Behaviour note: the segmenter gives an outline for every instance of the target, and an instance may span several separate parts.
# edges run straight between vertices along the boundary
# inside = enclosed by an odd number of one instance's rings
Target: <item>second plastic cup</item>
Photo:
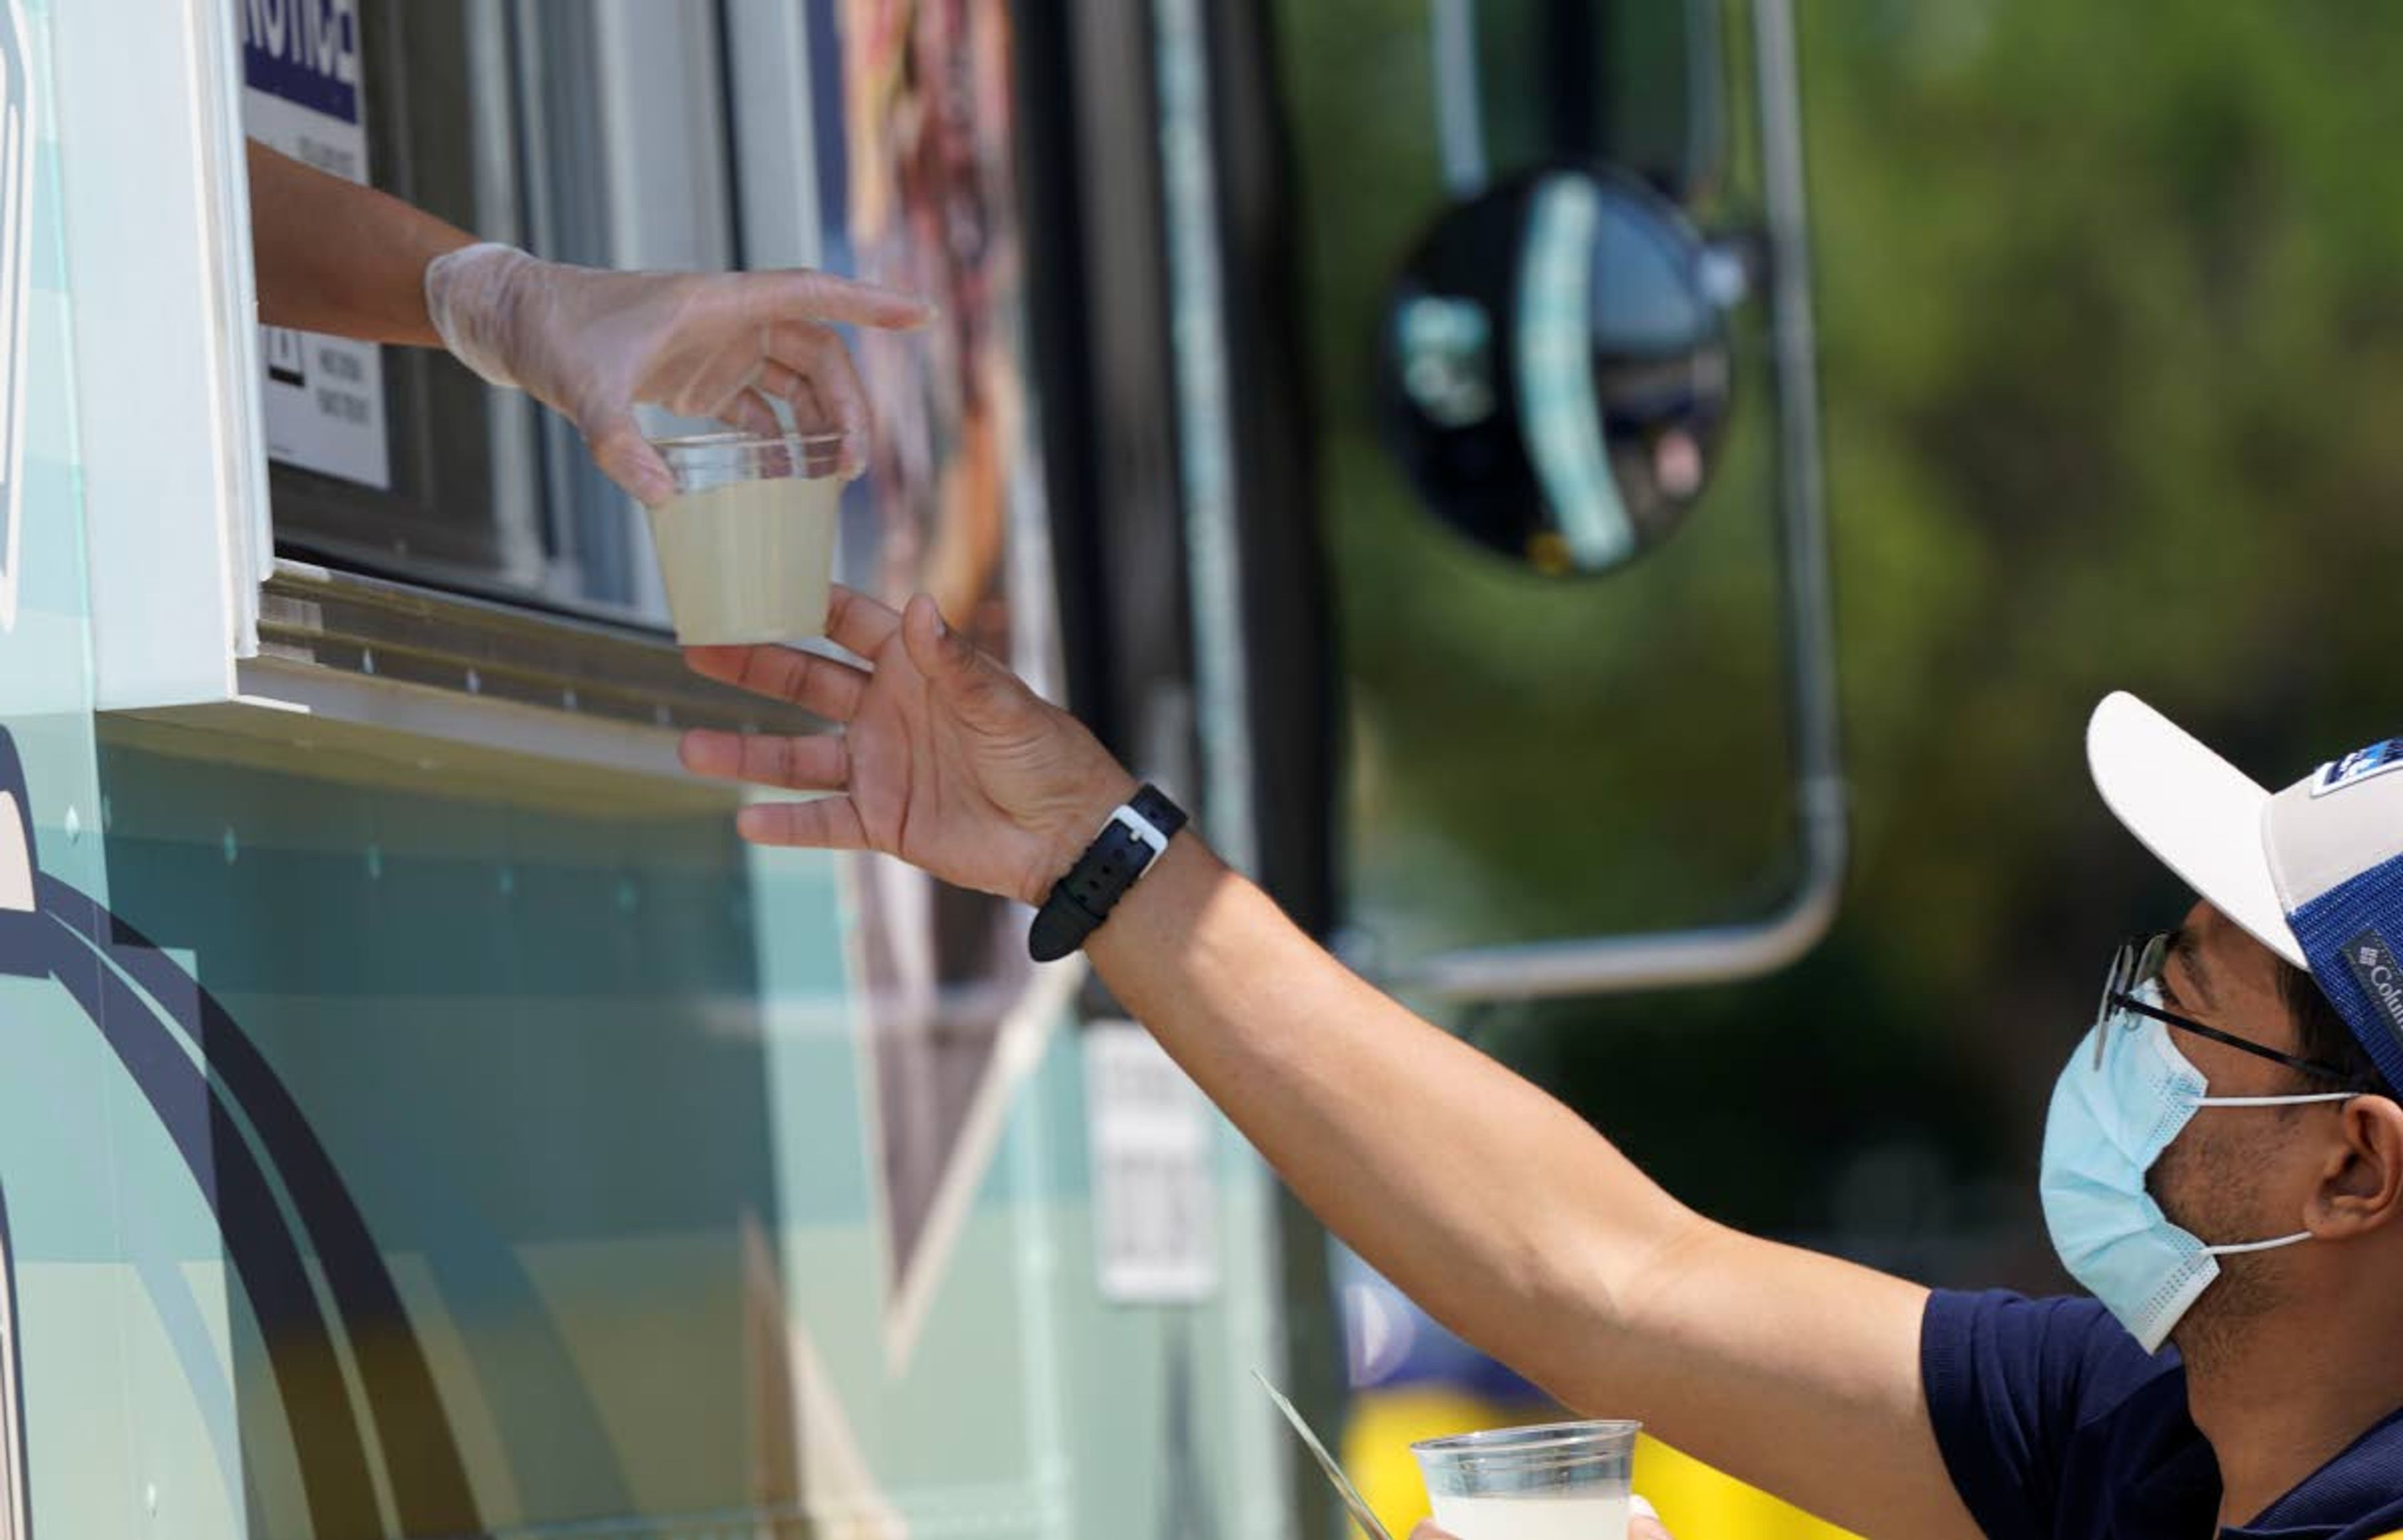
[[[654,441],[675,483],[675,496],[647,511],[677,637],[686,645],[793,642],[824,634],[840,493],[840,438],[722,433]]]
[[[1625,1540],[1629,1531],[1632,1459],[1640,1422],[1629,1421],[1575,1422],[1490,1431],[1412,1444],[1438,1526],[1464,1540]]]

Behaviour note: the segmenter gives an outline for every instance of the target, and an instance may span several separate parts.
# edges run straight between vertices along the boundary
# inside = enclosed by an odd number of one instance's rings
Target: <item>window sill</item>
[[[104,735],[114,743],[408,788],[486,795],[558,809],[663,813],[733,806],[741,788],[689,777],[676,761],[675,742],[688,727],[804,734],[829,730],[821,718],[699,678],[665,637],[282,561],[261,591],[257,657],[237,660],[229,699],[106,713]]]

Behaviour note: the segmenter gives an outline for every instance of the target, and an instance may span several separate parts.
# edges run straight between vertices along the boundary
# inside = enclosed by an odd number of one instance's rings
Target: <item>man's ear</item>
[[[2339,1107],[2337,1135],[2328,1145],[2321,1179],[2306,1216],[2307,1228],[2322,1239],[2366,1234],[2403,1222],[2403,1105],[2383,1095],[2362,1095]]]

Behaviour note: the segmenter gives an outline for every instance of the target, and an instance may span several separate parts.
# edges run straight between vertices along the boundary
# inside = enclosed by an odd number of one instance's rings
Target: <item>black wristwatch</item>
[[[1151,784],[1145,784],[1126,804],[1121,804],[1064,877],[1055,884],[1035,915],[1029,933],[1029,950],[1036,962],[1050,962],[1078,950],[1125,893],[1187,823],[1187,814]]]

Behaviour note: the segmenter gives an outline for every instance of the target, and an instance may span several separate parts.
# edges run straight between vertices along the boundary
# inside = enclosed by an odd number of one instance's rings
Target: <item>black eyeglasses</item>
[[[2294,1056],[2179,1015],[2139,998],[2134,991],[2160,978],[2175,938],[2172,933],[2159,933],[2123,943],[2116,953],[2107,973],[2094,1029],[2096,1065],[2102,1064],[2105,1038],[2103,1031],[2117,1010],[2126,1009],[2160,1021],[2172,1027],[2280,1064],[2302,1074],[2355,1089],[2355,1075],[2327,1062]]]

